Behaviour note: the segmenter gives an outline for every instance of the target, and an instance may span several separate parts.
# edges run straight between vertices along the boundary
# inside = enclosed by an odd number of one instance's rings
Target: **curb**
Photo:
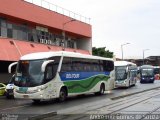
[[[58,114],[56,113],[58,112],[53,111],[51,112],[49,112],[44,114],[33,116],[28,118],[28,120],[40,120],[45,118],[52,117]]]
[[[157,87],[156,87],[144,90],[135,92],[134,93],[130,93],[125,95],[122,95],[110,98],[111,100],[115,100],[129,96],[140,93],[145,92],[150,90],[154,90],[155,89],[160,88],[160,86],[159,86]]]

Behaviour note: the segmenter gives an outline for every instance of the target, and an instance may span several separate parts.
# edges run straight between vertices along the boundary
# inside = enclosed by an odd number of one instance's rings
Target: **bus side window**
[[[46,79],[45,83],[51,80],[56,76],[58,65],[58,63],[54,63],[52,64],[48,64],[46,68],[45,75],[45,79]]]
[[[103,67],[105,71],[112,71],[114,69],[114,65],[113,61],[104,61],[103,59]]]
[[[72,71],[74,71],[79,72],[84,71],[84,59],[78,58],[72,58]]]
[[[53,67],[50,65],[46,67],[46,80],[51,80],[53,77]]]
[[[103,65],[103,61],[101,59],[99,62],[100,71],[104,71]]]
[[[63,72],[72,71],[72,67],[71,58],[67,57],[64,57],[63,60],[61,70]]]
[[[132,78],[133,71],[129,65],[128,70],[126,70],[126,73],[128,71],[128,77],[131,78]]]

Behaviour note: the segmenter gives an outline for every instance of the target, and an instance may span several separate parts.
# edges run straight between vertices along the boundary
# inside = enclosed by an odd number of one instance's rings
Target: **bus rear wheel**
[[[100,86],[100,88],[99,92],[96,92],[95,95],[103,95],[105,90],[105,85],[102,83]]]
[[[59,96],[59,100],[60,102],[64,102],[66,100],[67,96],[67,92],[65,88],[61,88]]]
[[[37,99],[33,99],[32,101],[36,104],[39,104],[41,101]]]

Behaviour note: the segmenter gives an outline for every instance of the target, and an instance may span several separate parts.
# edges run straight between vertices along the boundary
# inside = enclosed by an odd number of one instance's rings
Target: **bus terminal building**
[[[43,0],[39,0],[39,3],[36,4],[37,0],[1,0],[0,3],[0,67],[1,65],[0,74],[0,83],[8,80],[12,76],[8,74],[8,68],[9,64],[15,61],[18,61],[20,57],[26,54],[31,53],[37,52],[56,51],[68,51],[81,53],[86,54],[91,54],[92,50],[92,30],[90,23],[90,19],[67,10],[56,6]],[[58,9],[62,9],[59,13]]]

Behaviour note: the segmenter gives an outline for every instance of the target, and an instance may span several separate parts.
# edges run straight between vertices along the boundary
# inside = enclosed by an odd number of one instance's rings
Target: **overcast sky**
[[[144,57],[160,55],[160,0],[45,0],[72,11],[76,13],[78,13],[89,18],[91,18],[91,22],[90,23],[92,26],[92,35],[93,47],[105,47],[109,50],[113,52],[116,56],[117,57],[121,58],[121,45],[126,43],[130,43],[130,44],[123,46],[124,58],[142,58],[144,49],[150,49],[144,52],[146,56]]]

